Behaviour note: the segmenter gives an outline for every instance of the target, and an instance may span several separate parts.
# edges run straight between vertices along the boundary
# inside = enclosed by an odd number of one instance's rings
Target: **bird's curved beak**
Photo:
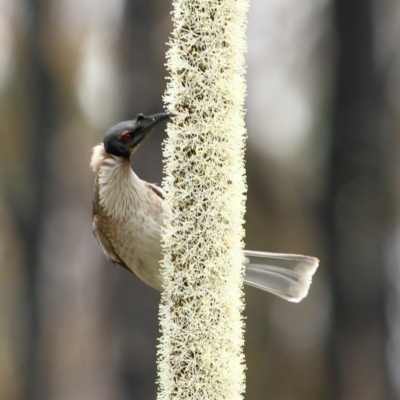
[[[169,119],[174,116],[174,114],[168,113],[157,113],[159,114],[155,114],[148,116],[139,115],[137,118],[136,122],[144,131],[149,132],[153,130],[156,125],[160,124],[160,123]]]
[[[134,122],[137,128],[137,133],[135,136],[134,140],[131,145],[131,154],[137,149],[139,145],[153,130],[156,126],[162,122],[167,120],[176,115],[175,114],[169,113],[159,113],[148,116],[144,116],[143,114],[139,114]]]

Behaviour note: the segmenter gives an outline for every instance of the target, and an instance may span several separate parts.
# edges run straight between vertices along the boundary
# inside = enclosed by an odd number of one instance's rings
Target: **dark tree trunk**
[[[52,78],[49,72],[44,59],[43,40],[43,25],[44,13],[47,8],[47,1],[35,0],[29,0],[29,5],[31,18],[29,28],[27,49],[30,51],[26,58],[27,64],[26,69],[28,85],[27,94],[30,101],[26,103],[31,107],[27,111],[29,119],[32,123],[30,127],[31,147],[30,157],[26,164],[29,170],[30,188],[32,199],[32,207],[29,211],[29,219],[20,221],[26,252],[27,299],[28,331],[26,335],[28,340],[27,347],[27,374],[26,397],[30,399],[35,399],[41,397],[38,393],[38,364],[37,355],[39,335],[39,303],[37,286],[38,280],[39,252],[40,248],[39,244],[42,227],[44,213],[46,209],[46,189],[48,185],[48,150],[53,129],[53,120],[55,113],[55,106],[52,100]]]
[[[386,175],[390,136],[382,130],[382,86],[375,67],[373,48],[372,0],[334,0],[334,14],[338,44],[336,95],[334,103],[332,145],[328,186],[328,225],[330,272],[332,277],[334,306],[331,337],[332,375],[335,399],[391,399],[385,354],[387,331],[385,323],[385,267],[384,246],[388,231],[388,217],[390,210],[390,189]]]

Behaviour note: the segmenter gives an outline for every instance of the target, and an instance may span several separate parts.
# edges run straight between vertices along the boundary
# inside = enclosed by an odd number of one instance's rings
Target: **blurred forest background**
[[[317,256],[322,260],[308,298],[297,306],[254,289],[246,288],[246,322],[247,400],[361,400],[400,399],[400,183],[398,175],[400,155],[400,1],[394,0],[251,0],[248,29],[247,166],[249,191],[245,242],[248,249],[300,253]],[[143,113],[163,111],[162,97],[165,87],[165,45],[172,29],[169,0],[0,0],[0,400],[99,400],[156,399],[156,354],[159,294],[122,269],[109,264],[93,240],[91,224],[92,173],[89,167],[92,147],[101,141],[108,126]],[[162,178],[161,130],[156,131],[133,158],[133,167],[140,177],[159,184]]]

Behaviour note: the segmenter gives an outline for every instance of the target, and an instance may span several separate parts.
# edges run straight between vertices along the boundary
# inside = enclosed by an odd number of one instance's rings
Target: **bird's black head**
[[[129,159],[130,155],[135,151],[143,140],[154,128],[157,124],[170,118],[174,114],[166,113],[160,113],[149,116],[144,116],[143,114],[139,114],[135,120],[121,122],[108,130],[104,139],[104,147],[106,152],[112,155]]]

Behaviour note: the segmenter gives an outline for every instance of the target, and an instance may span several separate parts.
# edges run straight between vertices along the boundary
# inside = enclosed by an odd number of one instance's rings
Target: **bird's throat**
[[[130,165],[129,160],[118,157],[111,156],[105,153],[103,147],[103,154],[94,150],[91,167],[97,172],[98,197],[100,206],[107,215],[115,220],[125,220],[130,218],[137,207],[148,208],[148,199],[145,188],[143,183],[132,170]]]

